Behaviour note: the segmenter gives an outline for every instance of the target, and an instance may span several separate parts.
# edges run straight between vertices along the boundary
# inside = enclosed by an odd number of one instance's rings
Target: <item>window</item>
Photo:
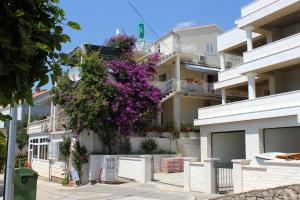
[[[211,42],[207,42],[209,43],[206,43],[206,53],[210,55],[215,55],[216,53],[216,44]]]
[[[39,159],[41,159],[46,160],[48,157],[48,145],[46,144],[42,144],[44,145],[40,145]]]
[[[156,48],[156,52],[159,53],[160,53],[161,49],[160,48],[160,44],[158,44]]]
[[[161,74],[163,75],[159,75],[159,81],[163,82],[166,81],[167,77],[166,79],[166,74]]]
[[[48,141],[47,137],[42,137],[44,138],[38,138],[30,139],[30,143],[29,145],[30,149],[32,152],[32,158],[37,159],[41,159],[45,160],[48,159]]]

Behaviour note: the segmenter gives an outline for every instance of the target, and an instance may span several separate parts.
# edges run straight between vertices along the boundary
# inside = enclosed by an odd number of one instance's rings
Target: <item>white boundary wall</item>
[[[124,157],[119,157],[118,173],[118,177],[135,180],[137,182],[142,183],[146,183],[151,181],[152,174],[151,167],[151,156],[147,155],[143,156],[138,157],[140,158]]]
[[[207,159],[202,162],[193,162],[194,158],[190,158],[186,157],[188,158],[184,158],[184,190],[187,191],[193,191],[209,193],[215,193],[216,191],[216,177],[215,163],[220,159],[214,158]]]
[[[65,170],[65,166],[63,162],[61,162],[57,161],[52,164],[50,164],[49,160],[45,160],[33,159],[31,165],[32,165],[32,169],[37,172],[40,177],[49,179],[49,174],[51,174],[51,177],[60,178],[64,178]]]
[[[234,192],[236,193],[243,192],[256,189],[262,189],[275,187],[285,185],[295,184],[299,184],[300,180],[300,162],[296,161],[274,160],[266,161],[261,165],[249,165],[250,161],[248,160],[234,160],[233,176],[234,186]]]

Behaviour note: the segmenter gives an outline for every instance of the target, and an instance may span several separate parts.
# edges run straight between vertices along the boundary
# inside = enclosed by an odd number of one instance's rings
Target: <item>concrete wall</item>
[[[167,138],[151,137],[152,138],[158,143],[158,148],[163,150],[166,151],[177,152],[177,149],[176,140],[174,140]],[[142,149],[140,149],[140,145],[143,140],[147,139],[147,137],[130,137],[130,141],[132,145],[132,152],[138,152]]]
[[[194,191],[201,191],[201,192],[205,191],[205,173],[204,164],[202,163],[196,162],[192,162],[190,166],[190,172],[191,180],[190,178],[191,190]]]
[[[218,66],[219,66],[219,61],[217,51],[217,41],[217,37],[222,31],[213,27],[210,28],[194,30],[178,32],[180,40],[180,48],[182,52],[198,56],[202,55],[207,57],[207,63],[211,65]],[[214,46],[215,50],[215,54],[208,54],[206,51],[206,43],[212,43]]]
[[[231,162],[232,159],[245,159],[245,132],[241,131],[236,131],[238,132],[229,132],[213,133],[212,136],[212,157],[215,158],[219,158],[223,162]]]
[[[282,152],[287,153],[300,152],[300,147],[299,143],[300,139],[300,127],[291,127],[287,128],[283,128],[269,129],[264,130],[264,135],[265,143],[264,141],[265,147],[265,152]]]
[[[82,133],[81,132],[79,140],[81,145],[85,146],[87,149],[87,154],[92,154],[99,153],[103,152],[103,144],[99,136],[96,134],[92,132],[86,132],[86,131]]]
[[[152,177],[151,166],[151,156],[142,156],[138,158],[123,157],[119,157],[118,170],[118,176],[122,178],[134,180],[137,182],[144,183],[150,182]]]
[[[299,171],[300,169],[300,162],[298,161],[273,160],[271,161],[265,161],[264,164],[258,166],[248,165],[243,165],[241,169],[242,187],[242,192],[251,190],[256,189],[261,189],[275,187],[284,185],[295,184],[299,183],[300,177]],[[234,187],[238,186],[235,182]],[[237,174],[233,174],[234,177]]]
[[[36,171],[41,178],[45,178],[49,179],[49,172],[51,175],[51,177],[62,178],[64,178],[65,172],[65,166],[63,162],[54,162],[50,167],[49,160],[43,160],[33,159],[32,162],[32,169]]]
[[[181,100],[181,107],[180,105],[181,112],[181,116],[180,114],[181,121],[189,124],[193,124],[193,120],[197,118],[198,113],[197,112],[198,108],[203,107],[204,103],[202,99],[199,98],[187,97],[182,96],[180,100]]]
[[[174,97],[173,97],[169,98],[169,99],[162,103],[162,125],[166,125],[170,123],[173,123],[174,120],[173,115],[174,115],[173,104],[174,101],[173,100]]]

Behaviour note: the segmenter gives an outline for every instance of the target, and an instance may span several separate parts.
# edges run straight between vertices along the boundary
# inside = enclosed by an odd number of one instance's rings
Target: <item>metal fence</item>
[[[233,185],[232,174],[233,164],[231,163],[215,163],[216,175],[216,192],[222,194],[228,193],[232,191],[233,191]]]

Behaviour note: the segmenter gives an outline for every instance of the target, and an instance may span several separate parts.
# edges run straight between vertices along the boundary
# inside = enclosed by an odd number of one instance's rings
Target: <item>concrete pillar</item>
[[[142,155],[141,157],[140,155],[141,161],[141,173],[142,173],[140,182],[143,183],[151,182],[152,174],[152,170],[151,157],[153,156],[149,155]]]
[[[217,158],[209,158],[204,160],[205,179],[206,180],[205,184],[205,192],[208,193],[213,194],[211,193],[216,193],[216,174],[215,163],[221,159]]]
[[[184,190],[187,191],[191,191],[191,179],[190,168],[190,164],[192,160],[192,158],[190,157],[185,157],[184,159],[183,157],[184,163]]]
[[[269,31],[266,35],[267,43],[271,43],[273,40],[273,35],[271,31]]]
[[[239,193],[243,192],[243,181],[242,166],[245,165],[249,165],[251,161],[249,160],[245,160],[235,159],[237,160],[232,160],[233,166],[232,177],[233,179],[234,193]]]
[[[163,113],[159,112],[157,114],[157,126],[160,127],[162,126],[162,114]]]
[[[269,89],[270,95],[274,95],[276,93],[275,84],[275,79],[274,75],[269,75]]]
[[[220,52],[220,61],[221,71],[225,71],[225,66],[226,68],[225,63],[225,53],[224,52]]]
[[[180,57],[178,56],[176,56],[175,67],[175,74],[176,84],[176,88],[175,86],[176,91],[180,91],[181,90],[180,83],[181,78],[180,75]]]
[[[201,159],[202,163],[205,159],[207,159],[211,157],[211,133],[209,132],[207,132],[203,129],[201,129],[200,138],[200,151]]]
[[[226,103],[226,89],[224,88],[223,87],[221,91],[222,93],[222,104],[225,105]]]
[[[248,95],[249,99],[255,99],[256,97],[256,91],[255,78],[257,74],[255,73],[249,73],[248,75],[247,73],[248,81]]]
[[[173,97],[173,119],[174,117],[173,122],[175,123],[178,130],[179,132],[180,130],[180,113],[181,115],[180,110],[181,110],[180,106],[181,108],[180,103],[181,105],[180,98],[180,94],[175,94]]]
[[[256,156],[264,152],[263,135],[263,129],[261,129],[253,127],[250,127],[245,130],[245,141],[246,147],[245,145],[246,151],[246,159],[251,160],[254,162],[256,162],[255,156]]]
[[[247,50],[247,51],[251,51],[253,49],[253,45],[252,32],[254,28],[250,26],[246,27],[244,29],[246,33]]]

